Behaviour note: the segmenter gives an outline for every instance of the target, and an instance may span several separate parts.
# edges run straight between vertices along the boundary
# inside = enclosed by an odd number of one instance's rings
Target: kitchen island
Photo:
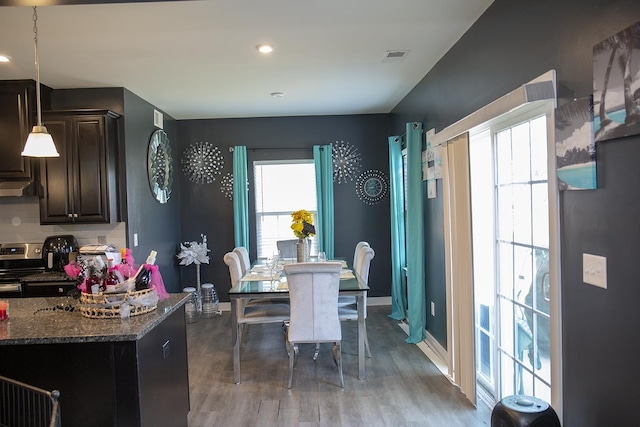
[[[76,307],[77,301],[66,297],[10,299],[10,320],[0,321],[0,374],[47,390],[59,390],[62,426],[187,426],[189,397],[186,332],[184,306],[189,294],[179,293],[159,302],[156,310],[127,319],[95,319],[84,317]]]

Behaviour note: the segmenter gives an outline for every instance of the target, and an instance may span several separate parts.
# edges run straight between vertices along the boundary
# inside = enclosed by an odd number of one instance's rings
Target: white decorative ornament
[[[386,198],[389,192],[389,187],[388,180],[384,172],[377,170],[369,170],[362,173],[357,179],[356,192],[357,195],[360,200],[365,203],[371,205],[377,204],[385,198]]]
[[[216,180],[215,176],[222,174],[221,170],[224,165],[224,160],[219,149],[208,142],[198,142],[191,145],[185,150],[182,161],[183,171],[188,177],[190,181],[199,184],[209,184]]]
[[[341,141],[337,141],[332,144],[333,178],[333,182],[341,183],[353,180],[360,171],[361,167],[361,157],[357,148],[348,142]]]

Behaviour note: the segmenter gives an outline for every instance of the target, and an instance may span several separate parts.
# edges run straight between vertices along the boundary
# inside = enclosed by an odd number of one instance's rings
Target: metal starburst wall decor
[[[208,142],[197,142],[189,146],[184,152],[182,160],[181,159],[184,174],[193,182],[199,184],[210,184],[216,180],[216,175],[221,175],[224,164],[224,160],[219,149]]]
[[[332,146],[333,174],[333,181],[339,184],[344,182],[351,181],[357,176],[361,168],[361,157],[357,148],[348,142],[341,141],[337,141],[331,144]]]
[[[232,173],[228,173],[222,178],[221,183],[220,190],[228,199],[233,200],[233,175]]]

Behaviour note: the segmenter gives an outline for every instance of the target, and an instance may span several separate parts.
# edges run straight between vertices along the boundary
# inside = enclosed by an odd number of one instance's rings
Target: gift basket
[[[66,273],[77,280],[80,295],[78,308],[84,317],[100,319],[119,318],[126,318],[151,312],[156,309],[159,301],[169,296],[165,289],[159,269],[155,264],[156,252],[152,251],[144,264],[136,268],[133,258],[129,249],[123,248],[121,252],[121,263],[114,266],[111,259],[106,266],[100,257],[89,259],[79,259],[65,266]]]

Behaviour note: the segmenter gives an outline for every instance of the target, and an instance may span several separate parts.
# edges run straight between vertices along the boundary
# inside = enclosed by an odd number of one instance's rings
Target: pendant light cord
[[[36,88],[37,110],[37,122],[38,126],[42,126],[41,113],[40,85],[39,61],[38,44],[37,14],[37,9],[35,5],[33,8],[33,27],[35,46],[35,55],[36,77]]]

